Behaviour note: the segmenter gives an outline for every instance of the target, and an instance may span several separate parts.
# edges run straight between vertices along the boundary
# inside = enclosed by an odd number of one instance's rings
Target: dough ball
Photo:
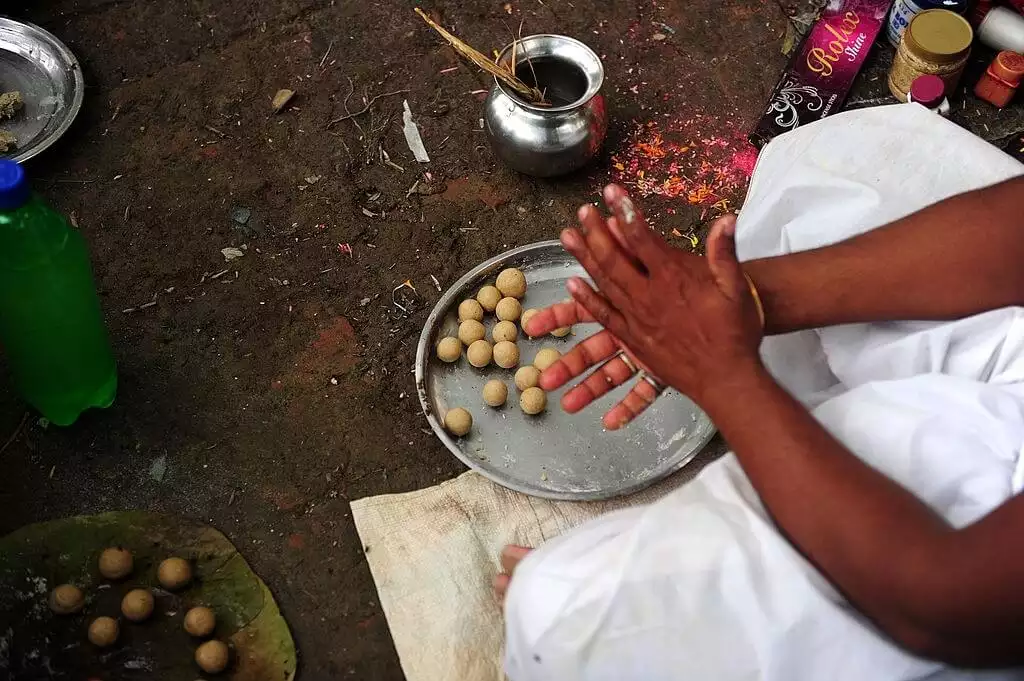
[[[481,322],[474,320],[466,320],[460,324],[458,332],[458,339],[467,347],[471,345],[475,342],[484,338],[486,334],[485,328]]]
[[[541,371],[545,370],[558,360],[561,356],[561,354],[557,349],[551,348],[542,348],[537,354],[533,362],[534,366]]]
[[[537,387],[531,387],[522,392],[520,399],[520,405],[523,412],[529,415],[534,415],[542,412],[546,408],[547,400],[546,393],[541,389]]]
[[[438,343],[436,351],[438,358],[442,361],[449,363],[455,362],[460,358],[462,351],[462,342],[457,338],[449,336],[444,338]]]
[[[508,391],[507,387],[503,381],[497,379],[493,379],[485,384],[483,391],[483,398],[485,403],[492,407],[499,407],[505,404],[507,399]]]
[[[161,585],[168,590],[173,591],[179,590],[189,584],[192,578],[192,568],[189,562],[184,559],[177,557],[173,557],[165,560],[158,566],[158,579]]]
[[[506,369],[514,367],[519,363],[519,350],[517,344],[507,341],[502,341],[494,345],[493,352],[493,357],[496,364],[501,367]]]
[[[227,645],[220,641],[212,640],[204,643],[197,648],[195,652],[195,659],[196,663],[205,673],[212,674],[217,674],[223,671],[227,668],[230,658],[230,650]]]
[[[126,618],[133,622],[140,622],[144,621],[150,617],[154,609],[155,601],[150,591],[146,589],[134,589],[126,594],[122,600],[121,607],[122,612]]]
[[[552,331],[550,335],[560,338],[564,337],[570,334],[572,330],[572,326],[567,326],[558,328]]]
[[[508,268],[499,273],[496,282],[496,286],[504,296],[520,299],[524,296],[527,288],[527,284],[525,276],[521,270],[514,268]]]
[[[523,331],[527,336],[532,338],[526,330],[526,326],[530,319],[541,311],[537,309],[531,308],[522,312],[520,322]]]
[[[501,298],[495,309],[495,313],[499,320],[513,322],[519,320],[522,312],[522,308],[520,302],[516,299],[511,297]]]
[[[484,311],[480,303],[474,299],[468,299],[461,302],[458,308],[458,318],[461,323],[467,320],[483,321]]]
[[[538,386],[541,371],[534,366],[528,365],[518,369],[514,377],[514,382],[516,386],[520,391],[524,391],[530,388]]]
[[[497,287],[488,285],[481,288],[476,297],[477,300],[486,312],[493,312],[503,296]]]
[[[122,579],[131,573],[133,569],[133,557],[130,551],[121,547],[111,547],[104,550],[99,557],[98,565],[100,574],[107,579],[116,580]]]
[[[477,340],[471,344],[467,350],[467,357],[469,361],[474,367],[481,368],[485,367],[491,362],[492,356],[492,345],[485,340]]]
[[[49,606],[54,613],[64,615],[77,613],[84,607],[85,601],[84,593],[76,586],[69,584],[64,584],[56,587],[51,593],[49,599]]]
[[[203,606],[190,608],[186,613],[184,619],[184,627],[187,633],[194,637],[200,638],[204,638],[210,635],[214,630],[216,623],[215,613],[210,608]]]
[[[117,620],[110,617],[102,616],[93,620],[88,629],[88,638],[90,642],[98,647],[108,647],[116,642],[119,635],[119,626]]]
[[[466,435],[470,430],[472,426],[472,417],[469,411],[460,407],[451,409],[445,414],[444,421],[444,426],[450,433],[458,437]]]
[[[516,342],[518,335],[518,329],[514,323],[510,321],[500,321],[491,330],[492,342],[497,343],[503,341]]]

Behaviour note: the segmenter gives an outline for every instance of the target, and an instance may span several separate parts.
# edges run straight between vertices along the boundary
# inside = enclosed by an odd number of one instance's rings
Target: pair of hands
[[[706,258],[674,249],[648,227],[642,215],[623,188],[612,184],[604,189],[604,199],[613,216],[605,220],[592,204],[579,208],[579,227],[563,230],[561,243],[582,265],[597,285],[597,290],[581,278],[573,278],[566,284],[573,300],[546,308],[532,318],[526,333],[537,338],[557,328],[584,322],[598,322],[604,329],[581,342],[542,374],[539,385],[546,390],[556,389],[596,367],[601,366],[564,395],[561,406],[570,413],[578,412],[600,397],[629,380],[635,372],[617,354],[622,350],[650,375],[685,394],[706,409],[715,400],[728,397],[736,378],[760,368],[758,349],[763,333],[759,312],[735,253],[735,216],[726,216],[715,223],[707,240]],[[658,396],[651,384],[641,380],[602,420],[608,430],[621,428],[642,413]]]

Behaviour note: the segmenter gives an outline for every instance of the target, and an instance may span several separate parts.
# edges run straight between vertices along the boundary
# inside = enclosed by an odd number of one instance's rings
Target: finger
[[[557,389],[574,378],[582,375],[595,366],[611,357],[619,351],[619,345],[613,334],[607,330],[603,330],[580,342],[542,373],[540,380],[540,387],[548,391]]]
[[[492,587],[499,602],[503,603],[511,581],[510,575],[498,574],[492,579]]]
[[[587,204],[579,209],[578,215],[581,226],[580,231],[593,258],[604,273],[624,290],[634,290],[645,283],[646,278],[634,265],[636,258],[629,255],[621,248],[609,229],[607,222],[593,205]]]
[[[503,548],[500,556],[500,560],[503,571],[507,574],[512,574],[519,563],[532,549],[527,547],[512,545],[508,545]]]
[[[651,385],[646,380],[639,380],[626,396],[626,397],[605,414],[603,421],[604,426],[609,430],[617,430],[627,425],[635,419],[655,402],[659,395]]]
[[[643,274],[647,275],[648,271],[646,267],[637,257],[627,242],[617,219],[615,216],[608,218],[607,223],[609,230],[624,253],[630,258],[633,265]]]
[[[720,290],[731,300],[739,300],[746,289],[746,285],[741,268],[736,256],[735,237],[736,216],[730,215],[718,219],[711,228],[706,245],[706,254],[709,268]]]
[[[569,413],[575,413],[580,411],[596,400],[628,381],[635,373],[621,357],[615,357],[605,363],[597,370],[592,373],[581,383],[566,393],[561,400],[562,408]]]
[[[635,254],[641,262],[648,263],[656,259],[662,252],[662,244],[654,232],[650,230],[641,212],[624,189],[620,185],[610,184],[604,190],[605,203],[612,212],[615,217],[629,251]]]
[[[567,229],[562,232],[561,239],[563,245],[577,260],[594,280],[601,291],[617,304],[625,305],[631,298],[624,291],[621,285],[613,279],[608,277],[589,249],[584,236],[576,229]]]
[[[593,317],[583,308],[574,301],[570,300],[563,302],[557,303],[541,310],[529,319],[529,324],[523,328],[529,336],[534,338],[545,335],[556,329],[580,323],[588,323],[594,321]]]
[[[585,281],[577,277],[572,277],[567,284],[567,288],[574,299],[588,311],[598,323],[610,331],[628,347],[630,338],[629,328],[620,311],[603,295],[597,292]]]

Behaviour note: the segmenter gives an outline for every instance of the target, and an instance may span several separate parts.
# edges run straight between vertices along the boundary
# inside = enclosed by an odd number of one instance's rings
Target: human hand
[[[593,278],[600,293],[579,277],[571,279],[567,286],[575,303],[552,306],[532,319],[528,333],[539,334],[568,323],[574,313],[580,320],[593,319],[606,328],[607,335],[591,344],[600,334],[581,343],[542,375],[541,387],[554,389],[614,354],[613,348],[627,348],[643,367],[659,379],[686,394],[703,406],[723,393],[728,394],[737,379],[761,370],[758,348],[763,334],[759,311],[735,254],[734,236],[735,219],[727,216],[716,223],[708,239],[706,259],[672,248],[649,229],[639,211],[622,188],[611,184],[605,191],[605,200],[615,216],[605,221],[593,206],[583,206],[579,211],[580,228],[564,230],[561,241]],[[622,403],[605,417],[605,425],[612,429],[625,425],[657,397],[655,388],[642,380]],[[564,397],[562,406],[581,408],[598,396],[592,376]],[[606,391],[626,381],[633,372],[624,375],[609,362],[599,372]],[[584,396],[570,396],[580,390]]]

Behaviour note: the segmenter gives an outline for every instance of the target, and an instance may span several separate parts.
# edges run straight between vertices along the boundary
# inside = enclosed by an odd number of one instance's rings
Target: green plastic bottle
[[[32,192],[22,168],[12,161],[0,160],[0,344],[21,396],[54,425],[71,425],[86,408],[111,406],[116,393],[117,378],[116,365],[101,312],[84,239],[65,219]]]

